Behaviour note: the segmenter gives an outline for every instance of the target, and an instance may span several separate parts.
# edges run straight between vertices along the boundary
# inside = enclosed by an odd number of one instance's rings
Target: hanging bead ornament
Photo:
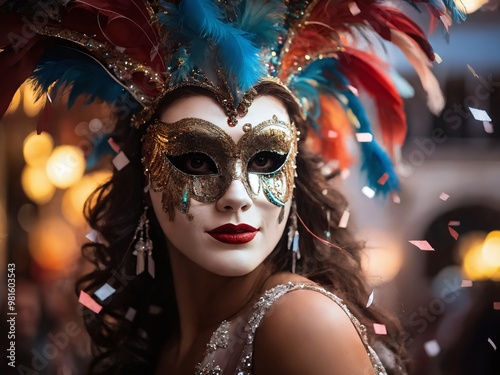
[[[148,207],[144,206],[144,211],[139,220],[139,222],[134,235],[133,242],[136,241],[133,254],[137,257],[136,268],[136,274],[138,275],[144,272],[146,263],[146,258],[147,256],[148,272],[153,279],[155,276],[155,269],[154,260],[152,256],[153,244],[149,236],[149,220],[147,216],[147,211]]]

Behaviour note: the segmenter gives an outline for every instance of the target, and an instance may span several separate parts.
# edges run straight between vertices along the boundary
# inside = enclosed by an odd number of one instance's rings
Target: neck
[[[256,293],[260,291],[264,282],[270,274],[269,268],[262,264],[252,272],[243,276],[232,277],[220,276],[205,270],[187,258],[170,244],[169,251],[173,279],[180,322],[179,339],[179,351],[182,352],[191,346],[196,339],[207,332],[213,332],[224,319],[228,320],[237,315],[249,305]]]

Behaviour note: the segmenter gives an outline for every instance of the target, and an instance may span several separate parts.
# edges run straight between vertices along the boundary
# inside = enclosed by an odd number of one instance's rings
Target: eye
[[[286,159],[287,155],[281,155],[277,153],[270,151],[262,151],[253,156],[250,160],[248,164],[248,171],[256,173],[270,173],[274,172],[280,168],[284,163]]]
[[[167,157],[174,166],[181,171],[187,174],[194,175],[206,175],[217,174],[218,172],[215,162],[207,155],[202,153],[188,153],[176,156],[167,155]]]

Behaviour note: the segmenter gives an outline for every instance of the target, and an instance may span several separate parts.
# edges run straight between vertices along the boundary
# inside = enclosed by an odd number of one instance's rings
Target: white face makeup
[[[168,240],[170,251],[179,251],[190,260],[212,273],[223,276],[241,276],[253,271],[270,254],[283,234],[290,209],[295,155],[295,130],[283,105],[279,100],[269,96],[257,97],[236,127],[229,127],[224,111],[216,101],[206,96],[194,96],[180,99],[166,109],[157,125],[165,127],[172,125],[180,130],[156,139],[153,144],[149,143],[146,166],[151,171],[155,161],[150,147],[162,147],[161,171],[156,170],[151,197],[155,213]],[[189,147],[182,135],[187,133],[186,128],[199,134],[208,133],[206,142]],[[164,185],[161,176],[166,176],[165,169],[170,172],[175,171],[181,178]],[[196,190],[196,180],[208,179],[203,183],[210,188],[209,196],[204,197],[203,189]],[[185,144],[178,149],[170,148],[169,143],[174,136]],[[177,193],[165,197],[165,190],[169,188]],[[194,151],[202,155],[201,159],[191,155]],[[184,201],[189,192],[189,202]],[[211,182],[210,177],[220,183]]]

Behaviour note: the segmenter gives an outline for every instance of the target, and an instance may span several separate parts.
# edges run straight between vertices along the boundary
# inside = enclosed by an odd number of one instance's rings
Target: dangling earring
[[[290,224],[288,234],[288,249],[292,251],[292,273],[295,273],[297,260],[301,257],[299,246],[299,234],[297,224],[297,220],[295,200],[292,200],[292,212],[290,216]]]
[[[153,244],[149,236],[149,220],[147,216],[147,211],[148,207],[144,206],[144,211],[139,220],[132,242],[137,241],[134,246],[134,250],[133,254],[137,256],[136,271],[137,276],[138,275],[145,271],[146,256],[147,256],[148,272],[153,279],[155,276],[155,269],[154,260],[152,256]]]

